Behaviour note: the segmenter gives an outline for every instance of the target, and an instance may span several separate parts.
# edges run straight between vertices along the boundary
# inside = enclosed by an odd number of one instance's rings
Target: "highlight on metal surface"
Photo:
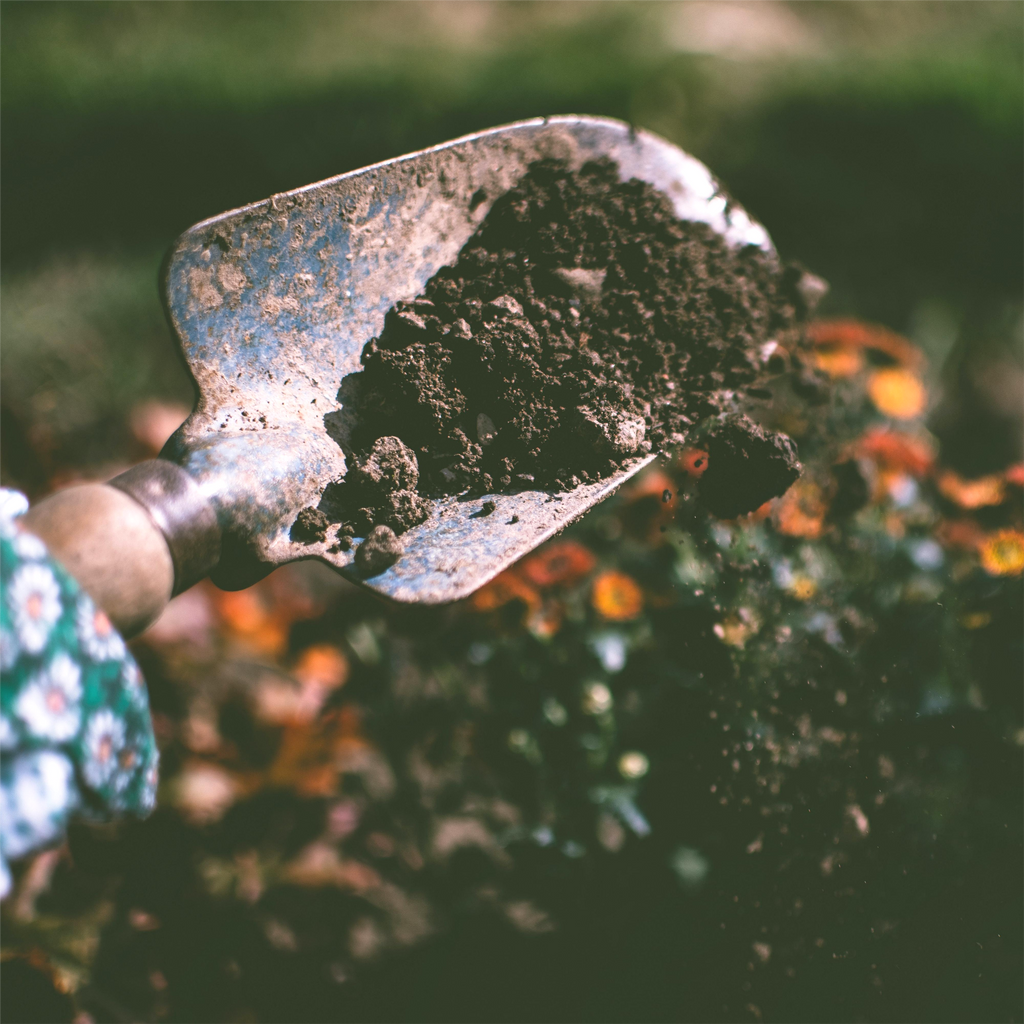
[[[288,532],[302,507],[317,505],[327,484],[345,475],[348,428],[344,396],[360,366],[361,349],[381,330],[385,313],[396,301],[413,299],[439,268],[452,262],[500,195],[512,188],[536,159],[559,158],[575,169],[600,156],[617,161],[622,179],[643,178],[668,196],[680,218],[708,223],[731,244],[773,248],[766,231],[728,198],[705,166],[661,138],[612,119],[555,116],[493,129],[275,196],[197,224],[182,235],[164,261],[162,288],[168,318],[198,388],[198,405],[160,455],[184,468],[213,512],[224,542],[213,580],[226,588],[245,586],[277,566],[297,559],[316,557],[390,599],[436,604],[464,597],[603,499],[654,457],[640,458],[602,481],[559,494],[535,491],[436,500],[429,519],[403,536],[405,554],[384,573],[363,581],[353,567],[353,552],[330,551],[335,538],[308,545],[292,541]],[[484,500],[494,501],[494,511],[482,515]]]

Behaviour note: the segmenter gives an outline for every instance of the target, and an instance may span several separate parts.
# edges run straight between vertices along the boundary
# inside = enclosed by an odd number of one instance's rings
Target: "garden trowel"
[[[364,580],[353,565],[353,550],[341,551],[331,538],[309,544],[291,539],[291,528],[301,508],[317,505],[327,485],[344,477],[342,381],[359,372],[362,347],[381,331],[385,314],[396,301],[413,299],[440,267],[452,263],[499,196],[514,186],[536,159],[557,158],[575,168],[602,156],[616,162],[622,179],[641,178],[667,195],[680,219],[707,223],[731,244],[772,248],[767,232],[729,199],[704,165],[661,138],[610,119],[566,116],[531,120],[496,128],[291,191],[199,223],[181,235],[163,263],[161,288],[168,319],[197,387],[196,408],[155,460],[145,461],[110,481],[63,490],[33,507],[23,518],[128,635],[146,626],[171,597],[208,575],[227,590],[247,586],[281,564],[315,557],[383,596],[402,602],[443,603],[465,597],[602,500],[655,456],[638,458],[603,480],[560,493],[538,491],[438,498],[428,519],[404,535],[402,556],[383,573]]]

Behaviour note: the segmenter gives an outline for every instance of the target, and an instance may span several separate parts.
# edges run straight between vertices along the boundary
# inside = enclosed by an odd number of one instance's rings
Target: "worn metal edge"
[[[405,551],[395,564],[379,575],[365,579],[354,567],[354,551],[329,553],[334,539],[306,546],[301,558],[318,560],[341,572],[343,576],[378,595],[400,603],[447,604],[466,598],[521,558],[574,523],[659,457],[657,453],[640,458],[607,478],[562,494],[536,491],[467,497],[463,495],[434,500],[430,518],[403,536]],[[494,502],[495,510],[485,517],[479,514],[488,500]],[[286,536],[279,537],[270,546],[280,543],[295,549]],[[465,506],[472,505],[476,511],[467,517]],[[514,514],[520,517],[515,525],[508,522]]]

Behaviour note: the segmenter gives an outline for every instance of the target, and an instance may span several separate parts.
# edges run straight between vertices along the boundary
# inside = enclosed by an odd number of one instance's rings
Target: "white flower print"
[[[78,795],[73,784],[73,768],[67,757],[53,751],[40,751],[19,756],[9,768],[10,773],[0,790],[0,835],[3,839],[4,858],[20,856],[60,836],[68,814],[78,803]]]
[[[77,733],[80,722],[80,710],[79,703],[81,695],[80,669],[66,653],[62,652],[56,655],[45,669],[26,683],[15,703],[16,714],[23,720],[31,733],[36,736],[58,742],[69,740]]]
[[[25,513],[29,509],[29,504],[25,495],[15,490],[6,488],[0,488],[0,521],[9,521]]]
[[[144,809],[149,809],[153,802],[147,789],[151,765],[142,763],[142,756],[138,749],[130,745],[124,745],[117,754],[115,769],[112,773],[109,782],[111,793],[109,798],[110,806],[115,810],[122,811],[128,809],[128,792],[133,783],[141,778],[143,785],[138,795],[138,801]]]
[[[98,788],[106,784],[120,769],[120,755],[125,742],[125,724],[109,709],[103,708],[91,716],[85,729],[83,775],[91,786]]]
[[[96,607],[88,596],[82,595],[79,600],[76,615],[76,624],[77,634],[83,651],[95,662],[122,658],[125,653],[125,644],[105,613]]]
[[[148,716],[148,693],[142,675],[134,661],[129,658],[121,664],[120,681],[131,702],[135,707],[145,711]]]
[[[19,653],[19,647],[16,639],[10,631],[0,627],[0,671],[7,671],[16,663]]]
[[[14,725],[6,715],[0,714],[0,750],[11,750],[15,748],[17,743],[17,734]]]
[[[36,563],[28,563],[18,568],[12,576],[7,589],[6,599],[19,643],[27,653],[36,654],[44,649],[52,628],[60,616],[62,608],[59,584],[51,570],[44,565]]]
[[[143,812],[147,814],[155,807],[157,790],[159,779],[159,754],[155,747],[151,750],[149,760],[145,770],[144,787],[140,790],[138,799],[139,805]]]
[[[15,551],[21,558],[28,560],[40,560],[46,557],[47,549],[43,541],[34,535],[18,528],[11,540]]]
[[[19,492],[5,488],[0,488],[0,537],[11,542],[19,531],[15,521],[16,517],[24,514],[28,509],[29,505],[26,497]]]

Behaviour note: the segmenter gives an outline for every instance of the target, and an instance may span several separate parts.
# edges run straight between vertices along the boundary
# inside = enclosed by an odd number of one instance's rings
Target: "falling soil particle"
[[[708,449],[707,470],[701,475],[698,491],[700,498],[711,513],[720,518],[730,519],[756,509],[767,500],[783,493],[799,476],[801,469],[794,442],[787,436],[765,430],[745,417],[725,421],[706,441]]]
[[[397,561],[402,552],[402,543],[390,526],[378,525],[373,528],[357,549],[354,557],[357,570],[365,577],[371,577],[380,574]]]
[[[423,496],[542,489],[559,492],[610,475],[629,459],[683,441],[695,426],[736,408],[736,396],[757,381],[766,344],[794,334],[817,294],[811,276],[757,247],[732,248],[706,224],[678,220],[665,196],[638,178],[621,183],[616,164],[602,159],[573,172],[561,161],[536,162],[517,186],[498,199],[453,265],[444,267],[428,281],[420,298],[396,304],[386,315],[383,330],[362,351],[363,371],[355,380],[349,473],[329,502],[360,534],[376,522],[401,532],[426,518],[430,508]],[[786,445],[763,432],[736,429],[719,445],[721,466],[709,491],[724,508],[748,501],[788,479],[777,464]],[[749,478],[730,490],[723,481],[733,465]]]

